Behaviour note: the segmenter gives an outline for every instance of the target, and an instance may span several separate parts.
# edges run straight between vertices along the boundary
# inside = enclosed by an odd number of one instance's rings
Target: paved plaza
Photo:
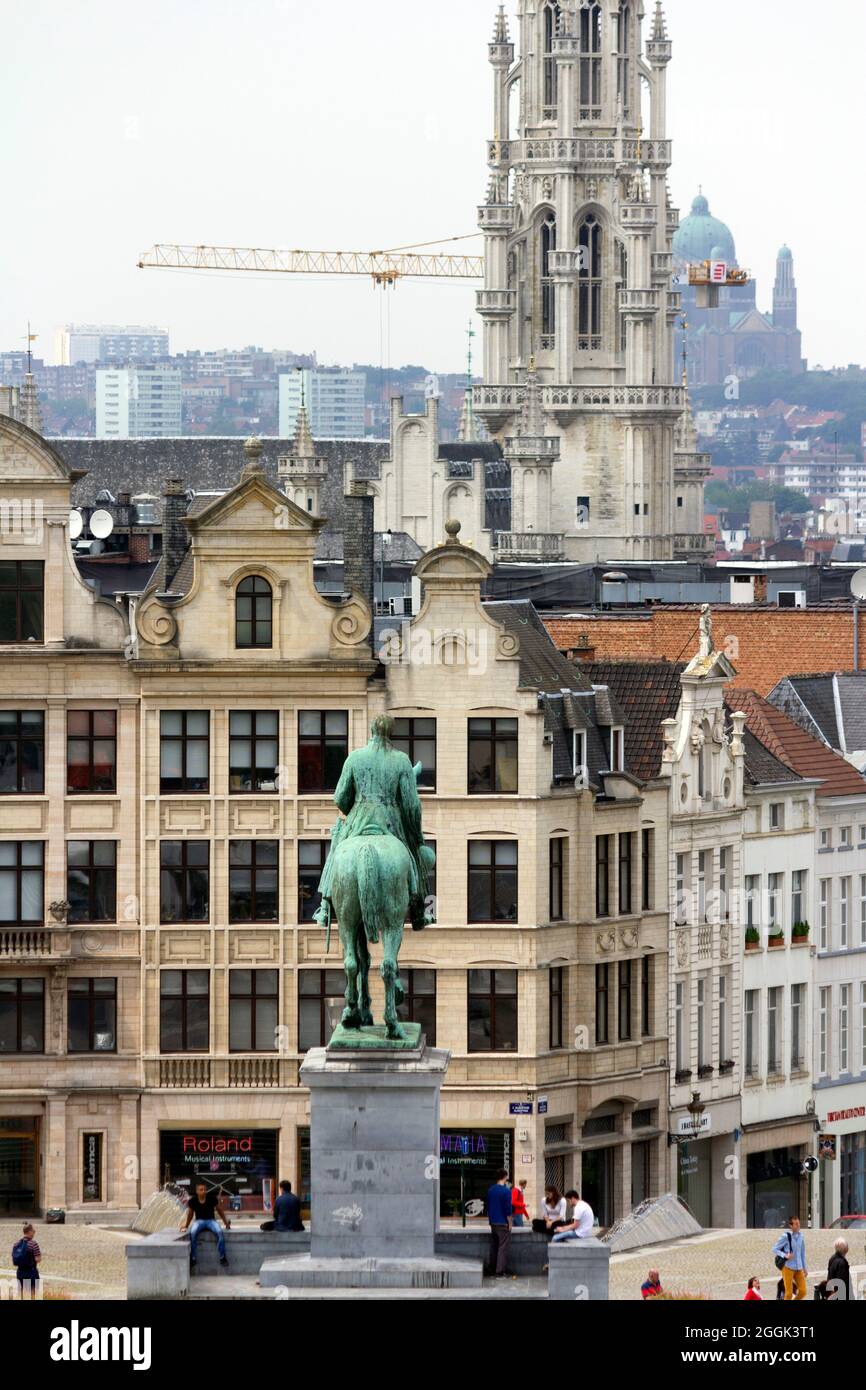
[[[651,1267],[659,1269],[665,1290],[707,1294],[713,1300],[742,1300],[749,1275],[760,1276],[765,1297],[773,1300],[778,1277],[772,1258],[773,1231],[711,1231],[685,1241],[650,1247],[612,1257],[610,1275],[611,1301],[640,1300],[640,1285]],[[37,1221],[37,1237],[43,1253],[42,1269],[46,1291],[65,1294],[73,1299],[124,1299],[126,1268],[124,1249],[127,1241],[140,1239],[136,1235],[95,1225],[72,1224],[52,1226]],[[273,1298],[271,1291],[260,1290],[251,1276],[234,1278],[229,1274],[192,1281],[191,1296],[228,1299]],[[530,1300],[546,1296],[546,1280],[522,1278],[504,1281],[485,1281],[484,1290],[471,1296]],[[826,1275],[827,1263],[839,1231],[805,1231],[811,1284]],[[14,1277],[10,1249],[20,1233],[20,1221],[0,1221],[0,1280]],[[848,1232],[851,1267],[866,1264],[866,1232]],[[307,1297],[340,1297],[340,1291],[309,1292]],[[374,1291],[355,1291],[351,1297],[374,1296]],[[466,1291],[453,1290],[450,1298],[466,1298]],[[430,1298],[430,1289],[417,1294]]]

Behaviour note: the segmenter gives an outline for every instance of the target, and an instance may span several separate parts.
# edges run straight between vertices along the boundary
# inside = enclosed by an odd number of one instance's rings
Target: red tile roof
[[[730,709],[746,713],[746,728],[781,761],[804,778],[820,778],[823,783],[818,792],[820,796],[866,795],[866,781],[853,765],[804,730],[788,716],[753,691],[736,688],[728,691]]]

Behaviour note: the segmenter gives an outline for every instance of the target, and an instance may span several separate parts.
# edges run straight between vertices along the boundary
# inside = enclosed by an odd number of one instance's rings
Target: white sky
[[[359,250],[400,245],[475,231],[475,208],[485,190],[484,142],[490,133],[491,85],[486,53],[495,7],[493,0],[151,0],[145,6],[108,0],[3,0],[0,90],[4,197],[0,347],[15,348],[32,320],[37,354],[53,361],[53,329],[65,321],[160,324],[169,327],[173,350],[250,345],[317,351],[322,362],[380,361],[380,299],[365,282],[138,271],[135,260],[155,240]],[[866,124],[866,3],[856,0],[666,0],[675,60],[669,68],[673,198],[685,215],[700,182],[715,214],[731,225],[740,258],[759,278],[759,307],[769,307],[775,252],[786,240],[794,250],[806,355],[814,366],[866,362],[866,280],[860,255],[866,199],[861,145]],[[468,284],[404,285],[390,296],[390,364],[422,363],[443,371],[462,369],[475,294]]]

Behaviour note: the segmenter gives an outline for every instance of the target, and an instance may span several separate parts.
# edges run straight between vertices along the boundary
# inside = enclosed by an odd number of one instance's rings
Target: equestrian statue
[[[382,941],[383,958],[380,968],[385,992],[384,1018],[386,1039],[396,1041],[407,1037],[398,1020],[397,1009],[405,993],[399,977],[398,957],[407,915],[414,930],[424,929],[429,872],[436,860],[433,852],[423,841],[421,804],[416,783],[422,767],[392,745],[393,719],[381,715],[373,721],[368,745],[348,755],[333,798],[342,816],[333,827],[330,850],[318,885],[322,900],[314,919],[326,927],[328,950],[332,916],[338,924],[346,978],[345,1005],[341,1019],[342,1029],[357,1030],[374,1026],[369,988],[370,944]]]

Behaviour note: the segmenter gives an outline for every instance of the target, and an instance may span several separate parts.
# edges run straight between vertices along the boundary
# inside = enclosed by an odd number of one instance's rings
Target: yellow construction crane
[[[375,285],[386,288],[405,278],[484,279],[484,257],[456,255],[441,252],[420,254],[418,248],[410,247],[368,252],[315,251],[197,245],[157,244],[144,253],[138,262],[138,268],[160,268],[180,270],[236,271],[316,275],[347,275],[371,277]],[[441,241],[422,244],[422,246],[442,245]],[[442,240],[461,240],[470,238],[453,237]]]

